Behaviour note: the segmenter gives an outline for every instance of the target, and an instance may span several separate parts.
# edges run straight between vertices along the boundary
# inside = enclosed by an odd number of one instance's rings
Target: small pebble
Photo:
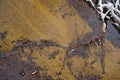
[[[19,74],[22,76],[26,75],[25,74],[24,70],[20,70],[22,71],[19,71]]]
[[[1,46],[0,46],[1,49],[3,47]]]
[[[37,70],[34,70],[32,73],[33,75],[37,73]]]
[[[120,64],[120,60],[116,62],[118,63],[119,64]]]

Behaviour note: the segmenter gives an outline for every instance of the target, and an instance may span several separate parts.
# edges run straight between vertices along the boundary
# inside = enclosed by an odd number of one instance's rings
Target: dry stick
[[[76,42],[78,43],[80,38],[84,35],[82,34],[81,34],[79,37],[77,29],[77,24],[75,24],[75,28],[76,36]],[[63,61],[63,65],[60,71],[61,74],[63,70],[64,70],[66,61],[67,59],[67,54],[66,54]],[[85,33],[84,32],[84,31],[86,27],[85,25],[85,27],[82,31],[82,33]]]
[[[103,41],[102,39],[100,47],[101,49],[100,56],[100,60],[102,71],[103,74],[105,74],[105,57],[104,50]]]
[[[66,60],[68,59],[66,54],[63,61],[63,65],[60,71],[60,74],[62,74],[62,73],[65,68]],[[73,75],[75,74],[71,71],[70,71],[73,76],[76,77],[76,75]],[[82,72],[80,72],[81,74],[82,77]]]
[[[62,74],[63,69],[64,71],[66,61],[67,59],[67,55],[65,55],[63,62],[62,69],[61,67],[60,74]]]

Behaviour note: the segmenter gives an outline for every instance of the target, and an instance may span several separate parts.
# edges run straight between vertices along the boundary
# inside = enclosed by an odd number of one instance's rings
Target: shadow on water
[[[101,35],[102,35],[101,28],[101,23],[99,15],[95,12],[96,11],[92,9],[85,1],[79,0],[67,0],[69,4],[75,8],[78,12],[80,15],[91,28],[92,29],[94,29],[92,30],[100,34]],[[108,26],[109,31],[108,35],[106,39],[112,42],[112,44],[116,47],[120,48],[120,44],[119,46],[120,42],[119,38],[120,40],[120,35],[110,23],[109,21],[108,24],[109,28]]]
[[[113,46],[120,48],[120,44],[119,46],[120,42],[119,38],[120,40],[120,35],[116,29],[112,26],[110,22],[108,22],[109,29],[108,27],[109,32],[106,38],[108,39],[106,40],[110,40],[112,43],[113,44],[115,45]]]

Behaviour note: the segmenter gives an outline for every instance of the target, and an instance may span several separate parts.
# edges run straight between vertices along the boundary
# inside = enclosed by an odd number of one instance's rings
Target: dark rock
[[[1,44],[0,47],[1,48],[2,48]]]
[[[6,38],[7,32],[5,30],[4,32],[0,32],[0,39],[3,40]]]
[[[119,64],[120,64],[120,60],[116,62],[118,63]]]

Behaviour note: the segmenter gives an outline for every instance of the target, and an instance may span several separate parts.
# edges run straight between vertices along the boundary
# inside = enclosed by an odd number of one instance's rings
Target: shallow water
[[[115,63],[118,62],[120,57],[119,53],[119,49],[113,46],[119,45],[118,42],[114,45],[110,43],[115,41],[117,41],[118,35],[115,30],[110,27],[110,33],[107,37],[108,40],[106,40],[104,50],[105,48],[105,69],[107,74],[102,75],[102,71],[100,61],[100,47],[95,46],[77,47],[81,44],[89,43],[91,40],[101,35],[101,31],[100,22],[95,13],[86,3],[82,2],[79,0],[55,0],[51,1],[43,0],[0,0],[0,32],[8,31],[7,32],[9,33],[6,35],[5,42],[10,45],[9,46],[0,41],[0,45],[2,46],[0,49],[0,73],[1,79],[8,79],[12,80],[17,78],[19,80],[32,80],[30,79],[37,80],[42,80],[46,79],[53,80],[65,80],[88,79],[98,79],[105,78],[105,79],[102,80],[111,79],[120,79],[119,74],[119,64]],[[74,53],[69,54],[70,51],[75,48],[76,48]],[[114,36],[114,41],[113,39]]]

